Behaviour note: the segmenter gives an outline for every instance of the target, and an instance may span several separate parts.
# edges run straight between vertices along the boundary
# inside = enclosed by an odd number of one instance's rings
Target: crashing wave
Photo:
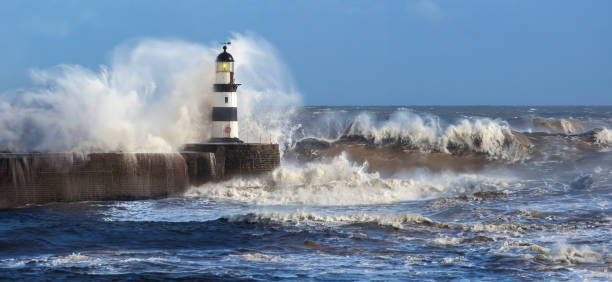
[[[608,146],[612,146],[612,130],[605,128],[604,128],[599,131],[600,132],[595,133],[594,138],[595,136],[595,143]]]
[[[486,118],[473,120],[464,119],[455,124],[450,125],[444,128],[440,125],[439,118],[432,116],[423,117],[409,112],[397,112],[387,121],[377,125],[369,114],[362,114],[356,117],[338,140],[330,141],[312,138],[303,139],[295,145],[293,151],[302,156],[314,156],[333,145],[365,144],[371,147],[378,147],[393,148],[404,151],[435,152],[454,155],[482,154],[491,159],[499,159],[511,161],[517,161],[529,158],[532,145],[528,138],[517,132],[513,132],[507,123]]]
[[[285,164],[268,175],[257,178],[239,178],[231,179],[225,182],[208,184],[198,187],[193,187],[185,193],[189,196],[204,197],[244,202],[261,205],[294,204],[321,205],[343,205],[380,204],[425,199],[444,196],[505,189],[508,185],[504,178],[495,178],[474,174],[456,174],[448,172],[433,175],[428,172],[422,171],[407,175],[403,178],[382,178],[378,172],[369,172],[367,163],[360,165],[348,159],[347,154],[343,153],[332,159],[299,165]]]

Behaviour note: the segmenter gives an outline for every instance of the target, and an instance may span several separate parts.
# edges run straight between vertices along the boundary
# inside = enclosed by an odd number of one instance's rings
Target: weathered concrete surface
[[[217,172],[217,162],[216,158],[215,153],[207,152],[182,152],[181,154],[185,160],[187,167],[187,172],[189,184],[193,186],[198,186],[208,182],[218,181]]]
[[[206,182],[224,180],[236,176],[255,175],[268,172],[273,170],[280,165],[280,153],[278,144],[231,143],[204,143],[202,144],[185,144],[182,150],[182,154],[186,161],[189,167],[188,173],[189,177],[189,181],[191,185],[199,185]]]
[[[125,153],[59,154],[33,154],[0,154],[0,208],[11,208],[23,206],[29,204],[39,204],[51,202],[130,199],[156,198],[182,192],[187,188],[186,163],[180,154]]]

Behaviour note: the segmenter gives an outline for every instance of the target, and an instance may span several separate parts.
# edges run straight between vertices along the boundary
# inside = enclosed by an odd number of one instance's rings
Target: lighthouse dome
[[[224,51],[218,55],[216,61],[219,62],[234,62],[233,56],[229,53],[226,50],[227,47],[225,46],[223,46],[223,49]]]

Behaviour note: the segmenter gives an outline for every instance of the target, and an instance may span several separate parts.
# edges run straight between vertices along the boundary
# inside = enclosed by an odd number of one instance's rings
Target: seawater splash
[[[236,178],[225,182],[210,184],[192,188],[184,194],[189,197],[204,197],[216,199],[224,199],[263,205],[290,204],[325,205],[344,205],[377,204],[417,200],[449,195],[501,190],[508,187],[509,178],[498,178],[472,174],[456,174],[447,172],[434,175],[426,171],[420,171],[397,178],[382,178],[378,172],[369,172],[367,163],[360,165],[353,162],[344,153],[332,159],[308,163],[303,165],[285,164],[267,176],[256,178]]]
[[[605,145],[612,146],[612,130],[605,128],[604,127],[601,131],[595,134],[595,142],[599,144]]]
[[[31,71],[31,76],[36,86],[31,89],[5,93],[0,96],[0,149],[17,152],[40,151],[73,152],[110,151],[139,152],[171,152],[184,143],[204,141],[209,138],[210,126],[209,121],[214,73],[214,60],[218,51],[217,46],[208,46],[177,40],[144,39],[119,46],[112,53],[110,65],[91,70],[77,65],[62,65],[49,69]],[[299,104],[300,96],[293,85],[292,79],[270,43],[252,34],[233,34],[233,52],[238,61],[236,68],[237,80],[245,85],[239,90],[239,119],[243,129],[242,136],[266,135],[266,141],[282,142],[282,133],[292,112],[286,109]],[[265,111],[268,115],[262,117],[260,113]],[[247,132],[246,127],[255,132]]]
[[[301,104],[301,96],[289,71],[280,58],[279,54],[272,44],[259,37],[234,33],[232,52],[237,61],[236,66],[236,79],[241,85],[238,91],[238,106],[241,140],[250,142],[279,143],[282,154],[291,143],[293,138],[293,134],[297,128],[292,118],[296,111],[296,107]]]

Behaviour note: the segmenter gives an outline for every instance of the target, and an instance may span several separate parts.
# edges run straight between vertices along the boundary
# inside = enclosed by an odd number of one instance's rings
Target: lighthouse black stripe
[[[217,92],[236,92],[237,89],[240,84],[214,84],[214,91]]]
[[[235,107],[213,107],[212,120],[215,121],[237,121],[237,108]]]

